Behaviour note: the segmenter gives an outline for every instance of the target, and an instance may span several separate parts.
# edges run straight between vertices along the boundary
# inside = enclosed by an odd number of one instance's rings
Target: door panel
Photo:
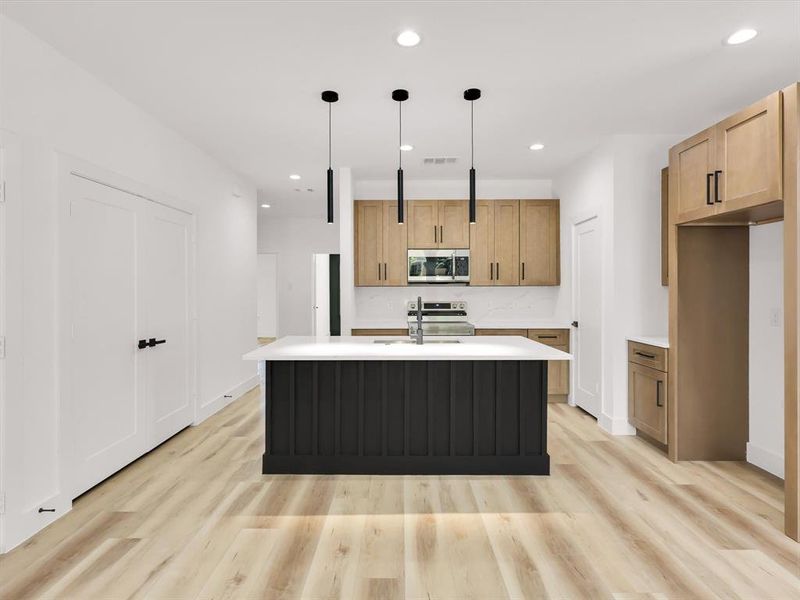
[[[715,211],[713,200],[713,175],[716,159],[714,153],[714,128],[709,128],[670,149],[670,191],[677,207],[678,221],[682,222],[713,215]]]
[[[560,243],[559,200],[521,200],[520,205],[520,285],[560,285]]]
[[[495,230],[493,201],[478,200],[476,206],[476,223],[470,225],[470,286],[485,286],[494,285],[494,234]]]
[[[574,259],[573,271],[575,278],[575,314],[579,325],[575,332],[575,387],[574,396],[576,404],[597,418],[601,412],[601,297],[600,292],[602,281],[601,240],[598,219],[593,218],[574,226]]]
[[[355,244],[356,254],[356,285],[363,286],[379,286],[383,284],[382,264],[383,250],[383,201],[356,201],[356,208]]]
[[[147,444],[142,373],[142,353],[135,344],[143,335],[143,306],[139,299],[137,264],[140,218],[136,211],[137,199],[129,203],[127,195],[83,180],[74,180],[75,194],[70,204],[69,241],[69,256],[72,335],[70,351],[69,399],[64,408],[68,428],[67,443],[72,445],[70,488],[75,496],[104,479],[143,453]]]
[[[666,409],[667,385],[665,373],[654,369],[629,362],[629,420],[633,426],[662,443],[666,443]]]
[[[448,249],[452,248],[456,249],[469,248],[469,225],[468,202],[461,200],[438,201],[439,209],[438,221],[439,225],[439,238],[438,247]]]
[[[417,249],[438,248],[439,230],[439,209],[438,207],[439,201],[419,200],[408,201],[408,248]]]
[[[408,259],[407,250],[407,225],[397,223],[397,202],[384,202],[383,221],[384,238],[383,247],[384,275],[383,286],[407,286],[407,263]]]
[[[190,424],[193,418],[189,381],[189,273],[188,254],[190,217],[184,213],[153,205],[148,208],[152,214],[142,229],[144,263],[142,292],[146,300],[147,335],[166,342],[147,349],[147,404],[151,412],[151,425],[150,444],[155,446]]]
[[[494,239],[495,285],[501,285],[510,286],[519,285],[519,200],[496,200],[492,202],[494,209]]]
[[[720,122],[716,128],[717,167],[721,172],[719,176],[719,196],[723,204],[723,210],[734,210],[782,199],[782,185],[781,92],[776,92],[761,101]]]

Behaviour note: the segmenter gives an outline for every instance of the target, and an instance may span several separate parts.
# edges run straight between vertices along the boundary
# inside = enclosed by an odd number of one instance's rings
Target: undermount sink
[[[401,339],[399,340],[374,340],[373,343],[378,344],[388,345],[403,344],[417,344],[416,340],[406,339]],[[430,344],[456,344],[461,343],[460,340],[424,340],[423,345]]]

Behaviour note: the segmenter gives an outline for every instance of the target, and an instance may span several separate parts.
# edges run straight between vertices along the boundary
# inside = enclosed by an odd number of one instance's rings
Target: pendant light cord
[[[402,143],[402,102],[398,102],[399,112],[399,143],[398,148],[399,168],[402,169],[402,147],[401,149]]]
[[[474,168],[474,101],[470,101],[471,113],[471,168]]]
[[[331,122],[332,118],[331,115],[332,105],[329,101],[328,105],[329,107],[329,169],[331,168],[332,160],[331,161],[332,153],[331,149],[332,147],[332,141],[331,143],[332,133]]]

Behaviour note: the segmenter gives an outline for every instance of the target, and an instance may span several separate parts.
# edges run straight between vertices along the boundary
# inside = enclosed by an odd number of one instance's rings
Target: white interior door
[[[95,485],[192,422],[194,410],[191,387],[190,314],[191,216],[123,191],[71,175],[66,182],[70,206],[67,228],[67,317],[71,323],[64,374],[65,437],[69,448],[69,484],[73,497]],[[139,340],[165,342],[140,348]]]
[[[257,306],[257,337],[277,337],[277,254],[271,253],[258,254]]]
[[[601,286],[602,282],[601,241],[598,218],[594,217],[573,226],[573,270],[575,319],[579,325],[574,331],[574,339],[576,348],[574,366],[574,397],[576,404],[597,418],[601,410],[601,369],[602,365],[601,346]]]
[[[192,423],[193,415],[189,377],[191,371],[189,345],[190,320],[189,301],[189,270],[190,216],[179,211],[151,203],[147,208],[150,213],[142,230],[144,257],[142,270],[148,340],[154,337],[156,345],[147,349],[147,405],[150,412],[150,446],[154,447]]]
[[[330,296],[329,285],[330,269],[330,254],[313,254],[313,271],[314,275],[313,290],[313,302],[312,311],[313,315],[312,334],[322,336],[330,336]]]
[[[137,340],[146,336],[144,325],[144,307],[139,294],[140,266],[137,257],[140,247],[139,233],[142,217],[138,209],[138,199],[119,191],[76,178],[71,199],[68,233],[70,237],[69,275],[71,316],[70,372],[65,374],[68,379],[69,401],[65,408],[69,439],[72,443],[71,478],[73,495],[80,494],[146,451],[147,442],[143,354],[136,346]]]

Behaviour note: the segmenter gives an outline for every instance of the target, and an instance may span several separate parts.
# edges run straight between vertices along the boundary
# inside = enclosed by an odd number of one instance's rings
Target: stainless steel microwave
[[[408,249],[408,283],[456,283],[465,284],[469,282],[469,249]]]

